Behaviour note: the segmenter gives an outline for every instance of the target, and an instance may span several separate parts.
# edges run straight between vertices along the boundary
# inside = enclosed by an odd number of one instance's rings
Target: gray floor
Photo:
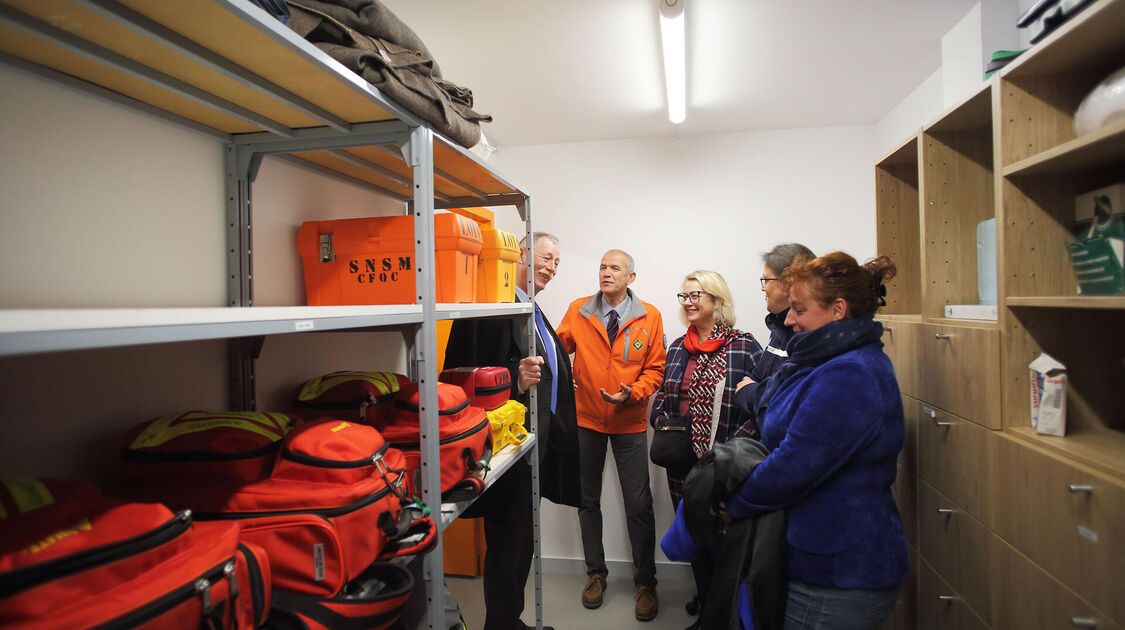
[[[610,628],[634,628],[646,630],[681,630],[688,627],[695,619],[685,612],[684,605],[694,594],[694,586],[689,579],[662,579],[658,586],[660,609],[657,617],[649,622],[636,621],[634,614],[634,589],[631,576],[610,576],[603,606],[592,611],[583,607],[580,600],[581,590],[585,583],[585,576],[580,574],[543,573],[543,622],[559,630],[600,630]],[[446,578],[447,584],[458,601],[469,630],[482,630],[484,618],[481,578]],[[535,622],[533,579],[529,579],[526,601],[527,608],[522,619],[533,627]]]

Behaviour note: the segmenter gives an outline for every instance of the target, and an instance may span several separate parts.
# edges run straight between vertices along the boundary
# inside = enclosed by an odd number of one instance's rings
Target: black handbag
[[[655,464],[667,469],[676,476],[685,476],[698,460],[692,446],[691,433],[691,416],[670,415],[662,411],[652,422],[654,434],[650,449],[650,460]],[[721,410],[722,394],[726,380],[724,376],[716,385],[716,391],[712,409],[711,428],[711,439],[713,442],[716,426]]]
[[[670,416],[662,411],[653,422],[654,435],[650,448],[650,459],[655,464],[675,472],[688,470],[698,461],[691,444],[690,416]]]

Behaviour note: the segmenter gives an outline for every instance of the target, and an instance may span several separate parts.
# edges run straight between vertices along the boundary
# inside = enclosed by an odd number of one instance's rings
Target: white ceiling
[[[474,91],[477,111],[493,115],[494,123],[483,125],[489,141],[498,147],[649,136],[876,123],[941,65],[941,38],[981,0],[686,0],[688,56],[688,102],[686,122],[672,126],[666,115],[656,0],[571,0],[567,3],[531,0],[384,0],[387,6],[418,33],[441,65],[444,77]]]

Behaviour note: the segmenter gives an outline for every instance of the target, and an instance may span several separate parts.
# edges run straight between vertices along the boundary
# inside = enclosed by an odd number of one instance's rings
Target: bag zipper
[[[137,555],[158,547],[185,533],[191,525],[192,515],[190,509],[177,513],[172,519],[149,531],[125,540],[107,544],[46,562],[14,570],[0,578],[0,598],[40,585],[47,582],[101,566],[128,557]]]
[[[439,410],[439,416],[454,415],[468,407],[470,403],[469,399],[466,398],[463,402],[452,408],[443,410]],[[395,402],[396,408],[415,413],[419,413],[419,409],[418,405],[408,402],[399,400]]]
[[[385,485],[382,489],[354,503],[336,508],[306,509],[284,510],[249,512],[195,512],[194,516],[200,520],[239,520],[253,518],[308,514],[326,519],[354,512],[377,502],[393,491],[390,487]]]
[[[252,612],[253,616],[252,623],[257,625],[262,615],[264,604],[264,590],[265,586],[260,567],[256,558],[249,548],[242,543],[238,543],[238,549],[242,554],[246,561],[248,570],[250,583],[248,587],[250,590],[252,600]]]
[[[155,453],[132,450],[125,450],[122,455],[122,460],[130,462],[154,463],[171,462],[208,462],[229,461],[241,459],[252,459],[268,455],[280,449],[281,441],[279,440],[258,449],[242,453],[223,454],[204,451],[195,451],[168,453]]]
[[[282,454],[282,458],[298,463],[316,467],[341,469],[346,468],[358,468],[378,464],[389,447],[385,442],[373,455],[357,460],[344,461],[322,458],[287,449]]]
[[[486,415],[483,421],[474,427],[456,435],[441,439],[439,439],[439,446],[448,444],[454,442],[479,431],[490,423]],[[395,442],[390,445],[398,450],[416,450],[420,449],[420,442]]]
[[[209,590],[225,577],[230,576],[233,582],[234,568],[234,560],[227,560],[206,572],[198,578],[138,608],[96,627],[97,630],[112,630],[133,628],[152,620],[197,596],[201,598],[201,621],[211,616],[215,607]],[[234,608],[234,587],[232,582],[231,595],[226,603],[230,604],[231,614],[236,616],[238,612]]]
[[[501,385],[485,387],[481,387],[479,386],[475,388],[475,394],[479,396],[491,395],[505,391],[511,391],[510,383],[506,385]]]

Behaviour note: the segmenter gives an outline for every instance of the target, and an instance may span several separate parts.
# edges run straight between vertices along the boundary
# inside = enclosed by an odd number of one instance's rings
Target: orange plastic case
[[[509,303],[514,301],[514,288],[516,283],[515,268],[519,258],[520,251],[518,238],[512,233],[489,226],[481,226],[483,244],[477,281],[477,302]]]
[[[298,249],[303,262],[308,305],[412,304],[416,302],[416,265],[414,259],[414,219],[411,215],[307,222],[300,227],[298,234]],[[435,219],[436,267],[436,302],[469,303],[476,301],[477,268],[482,242],[480,226],[470,219],[453,214],[437,214]]]

